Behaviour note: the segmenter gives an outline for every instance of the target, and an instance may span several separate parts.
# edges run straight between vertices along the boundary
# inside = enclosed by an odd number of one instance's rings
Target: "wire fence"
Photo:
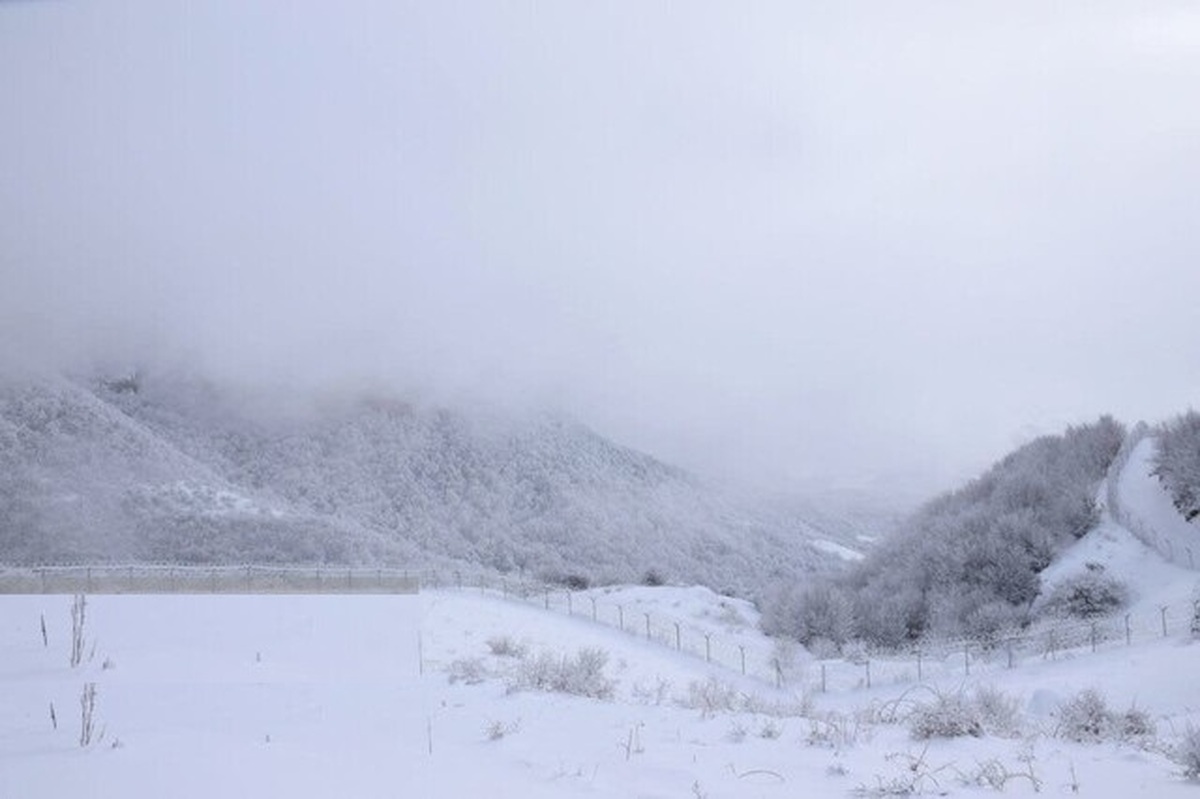
[[[478,591],[604,625],[774,687],[800,693],[843,692],[945,679],[956,679],[1091,655],[1161,639],[1200,636],[1200,601],[1160,606],[1153,612],[1119,614],[1084,620],[1048,620],[1021,630],[984,639],[925,641],[902,651],[876,651],[849,645],[840,657],[820,659],[785,641],[766,643],[755,628],[717,630],[632,601],[616,601],[600,589],[575,589],[504,577],[435,572],[424,572],[423,584],[435,588]]]
[[[243,565],[231,566],[196,566],[144,564],[120,565],[105,564],[31,567],[0,567],[0,594],[392,594],[416,594],[420,586],[420,572],[387,568],[357,568]]]
[[[1161,606],[1151,613],[1128,613],[1081,621],[1045,621],[1026,629],[985,639],[921,642],[904,651],[881,652],[849,645],[837,658],[816,658],[784,640],[769,644],[746,619],[713,619],[706,626],[630,598],[621,599],[602,589],[574,588],[493,574],[383,568],[264,566],[135,565],[0,567],[0,594],[190,594],[415,594],[424,586],[489,594],[602,625],[777,688],[800,693],[841,692],[972,675],[1040,664],[1064,658],[1078,657],[1166,638],[1200,636],[1200,601]]]

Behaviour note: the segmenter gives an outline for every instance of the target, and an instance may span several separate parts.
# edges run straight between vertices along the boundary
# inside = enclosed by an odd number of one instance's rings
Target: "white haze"
[[[776,487],[944,487],[1033,435],[1110,412],[1126,420],[1165,418],[1200,397],[1200,337],[1194,332],[1200,285],[1200,8],[1191,2],[619,2],[98,2],[0,2],[0,335],[11,358],[65,364],[96,358],[119,364],[187,361],[215,374],[306,386],[377,381],[440,398],[476,397],[562,409],[623,442],[710,474]]]

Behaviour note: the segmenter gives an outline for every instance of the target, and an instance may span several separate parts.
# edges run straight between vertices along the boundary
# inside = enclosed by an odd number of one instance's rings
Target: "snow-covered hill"
[[[663,577],[747,593],[772,580],[795,579],[846,556],[844,534],[820,529],[798,515],[735,498],[653,458],[609,442],[581,425],[549,417],[424,407],[381,395],[281,407],[194,379],[75,381],[59,378],[28,378],[0,388],[0,560],[23,562],[98,558],[166,561],[385,562],[413,566],[458,562],[533,576],[635,582],[652,570]]]

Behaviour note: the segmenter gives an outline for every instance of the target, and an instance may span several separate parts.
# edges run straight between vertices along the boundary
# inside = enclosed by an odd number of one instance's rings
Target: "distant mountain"
[[[36,562],[97,559],[199,562],[385,563],[411,565],[466,564],[542,577],[633,581],[653,570],[667,578],[750,594],[767,581],[798,579],[836,562],[826,540],[843,538],[839,531],[826,532],[797,515],[738,500],[669,465],[606,440],[583,426],[556,418],[422,407],[383,394],[316,403],[271,403],[265,395],[246,395],[196,379],[79,380],[27,376],[0,384],[0,562]]]

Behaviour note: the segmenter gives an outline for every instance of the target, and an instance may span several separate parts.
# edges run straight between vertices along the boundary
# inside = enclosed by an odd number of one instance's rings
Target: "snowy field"
[[[1199,788],[1185,780],[1167,754],[1190,721],[1200,722],[1200,645],[1183,636],[976,676],[1014,701],[1018,715],[1008,729],[950,739],[915,740],[909,729],[917,705],[976,686],[960,676],[929,687],[893,684],[862,690],[798,696],[617,629],[493,595],[449,589],[410,596],[96,596],[87,599],[83,664],[71,668],[71,597],[13,596],[0,598],[0,797],[463,797],[467,796],[760,797],[879,795],[895,792],[1016,795],[1195,796]],[[1155,735],[1082,744],[1056,736],[1058,704],[1087,687],[1098,689],[1115,712],[1135,706],[1152,718]],[[623,599],[726,629],[737,625],[747,646],[768,650],[773,644],[753,631],[753,618],[737,619],[725,599],[701,588],[622,588]],[[599,681],[567,685],[603,695],[602,699],[537,689],[545,668],[574,661],[581,648],[605,654]],[[93,741],[80,747],[81,695],[87,683],[96,684]]]

